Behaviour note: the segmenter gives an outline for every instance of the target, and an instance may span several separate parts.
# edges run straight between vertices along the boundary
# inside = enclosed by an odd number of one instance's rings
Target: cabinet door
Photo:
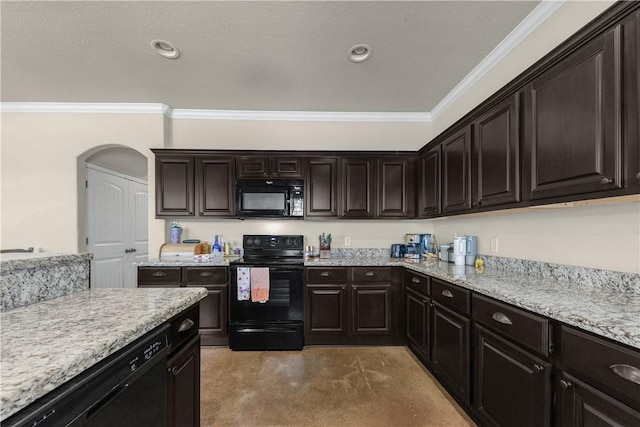
[[[432,303],[432,333],[431,337],[432,363],[443,380],[443,384],[455,395],[465,403],[469,404],[470,392],[470,320],[447,309],[436,303]]]
[[[425,297],[407,288],[406,295],[406,336],[410,347],[415,351],[424,359],[430,361],[429,329],[430,323],[430,311],[429,300]]]
[[[520,150],[518,126],[518,95],[513,95],[500,103],[474,121],[473,137],[475,184],[474,204],[480,207],[507,204],[520,201]]]
[[[620,188],[622,184],[621,131],[622,126],[621,99],[621,26],[618,25],[590,42],[540,76],[529,85],[526,116],[529,122],[527,131],[530,185],[528,195],[530,199],[538,199],[603,191]]]
[[[442,213],[441,212],[441,146],[439,145],[430,150],[421,158],[420,185],[419,195],[420,211],[420,217],[427,217]]]
[[[227,312],[228,302],[228,284],[218,285],[200,285],[194,284],[187,286],[198,287],[205,287],[207,290],[207,295],[204,299],[200,301],[200,326],[199,330],[203,345],[224,345],[228,344],[228,316]]]
[[[194,216],[194,195],[195,191],[194,186],[194,156],[168,155],[156,155],[155,165],[156,169],[156,217],[177,217]]]
[[[237,158],[237,178],[254,178],[269,177],[270,173],[269,167],[270,165],[270,161],[269,157],[263,156],[243,156]]]
[[[347,312],[347,297],[346,284],[308,284],[306,288],[307,292],[306,322],[305,323],[306,331],[308,335],[333,335],[346,336],[348,324],[346,320]]]
[[[196,427],[200,426],[200,337],[196,336],[193,340],[188,343],[171,358],[168,362],[167,418],[167,427],[187,427],[191,426]]]
[[[443,208],[445,213],[470,209],[471,205],[471,185],[470,181],[471,173],[470,132],[470,127],[466,126],[442,142],[443,170]]]
[[[337,158],[312,158],[307,161],[306,197],[305,201],[306,209],[305,213],[307,217],[337,217],[338,188],[337,184],[338,180],[338,162]]]
[[[227,217],[235,215],[235,159],[232,157],[196,157],[196,183],[198,198],[199,216],[208,217]]]
[[[640,412],[623,404],[599,390],[564,372],[560,372],[556,386],[557,397],[556,402],[556,425],[565,427],[599,426],[632,427],[640,425]]]
[[[413,215],[414,198],[413,179],[413,164],[409,158],[404,158],[393,157],[389,158],[378,158],[378,177],[378,216],[385,217],[408,217]]]
[[[474,403],[475,413],[486,425],[499,426],[549,426],[551,422],[551,365],[548,363],[501,338],[482,327],[476,325],[475,330]]]
[[[364,285],[356,284],[352,285],[352,335],[392,335],[392,287],[391,283],[376,283],[375,285],[371,284]]]
[[[342,199],[341,216],[346,217],[350,217],[361,218],[374,216],[375,201],[374,160],[370,158],[347,158],[342,160]]]
[[[276,157],[271,160],[271,175],[275,177],[288,178],[303,178],[302,162],[301,158],[297,157]]]

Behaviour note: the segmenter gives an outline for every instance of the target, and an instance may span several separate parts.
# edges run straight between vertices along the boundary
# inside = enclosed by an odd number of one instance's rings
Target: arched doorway
[[[147,178],[147,157],[129,147],[117,146],[97,147],[83,155],[82,167],[85,179],[84,184],[84,199],[85,251],[94,253],[94,258],[91,264],[91,288],[124,287],[135,287],[137,282],[136,277],[136,263],[148,260],[148,201]]]

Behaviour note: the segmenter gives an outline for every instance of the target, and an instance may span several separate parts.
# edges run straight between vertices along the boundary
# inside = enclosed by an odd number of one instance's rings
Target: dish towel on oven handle
[[[241,301],[250,300],[251,284],[250,268],[246,267],[237,267],[237,300]]]
[[[269,273],[269,267],[252,267],[250,270],[251,296],[251,301],[253,302],[266,303],[269,299],[270,282]]]

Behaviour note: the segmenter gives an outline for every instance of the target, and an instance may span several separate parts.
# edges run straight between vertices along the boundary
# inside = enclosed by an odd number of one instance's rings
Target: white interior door
[[[137,283],[134,262],[138,260],[146,260],[148,255],[147,234],[147,185],[142,183],[96,169],[87,167],[87,250],[95,255],[91,265],[91,288],[124,287],[136,287]]]

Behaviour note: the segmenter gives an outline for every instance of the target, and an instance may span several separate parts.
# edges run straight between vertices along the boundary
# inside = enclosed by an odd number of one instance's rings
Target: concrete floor
[[[311,347],[302,351],[266,352],[233,352],[225,348],[203,348],[201,355],[201,426],[395,426],[471,426],[475,425],[405,347]]]

